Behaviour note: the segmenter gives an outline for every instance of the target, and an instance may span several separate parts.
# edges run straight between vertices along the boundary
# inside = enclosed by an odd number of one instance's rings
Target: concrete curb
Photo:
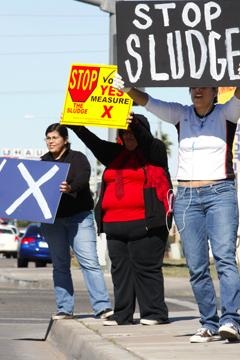
[[[166,325],[147,326],[143,326],[138,323],[139,317],[136,313],[136,324],[127,326],[103,326],[103,322],[90,315],[86,316],[80,315],[80,317],[73,320],[60,320],[54,321],[47,340],[51,342],[68,360],[161,360],[196,360],[209,359],[214,360],[239,359],[239,348],[240,342],[236,343],[229,343],[223,340],[197,344],[190,343],[189,339],[199,326],[199,319],[197,312],[192,311],[174,312],[171,315],[171,323]]]
[[[2,268],[0,276],[0,283],[5,283],[14,286],[22,288],[53,288],[52,272],[52,268],[30,268],[20,269]],[[75,291],[76,290],[85,288],[85,284],[83,276],[81,269],[71,269],[72,277],[74,284]],[[112,291],[112,282],[110,273],[104,273],[104,278],[109,291]]]
[[[118,359],[129,360],[137,360],[142,359],[111,341],[104,338],[92,330],[88,329],[86,325],[76,320],[58,320],[53,322],[48,339],[51,342],[62,352],[66,355],[68,359],[101,360],[114,360]]]
[[[29,288],[30,287],[35,288],[44,287],[44,284],[41,283],[37,280],[30,280],[16,279],[9,276],[0,275],[0,282],[6,283],[10,284],[9,283],[19,287]]]

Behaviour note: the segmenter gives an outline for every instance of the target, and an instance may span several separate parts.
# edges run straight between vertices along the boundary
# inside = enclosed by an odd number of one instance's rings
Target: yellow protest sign
[[[224,103],[230,99],[233,95],[235,90],[235,87],[219,87],[218,90],[218,102],[220,103]]]
[[[74,64],[71,67],[66,94],[61,124],[82,125],[87,125],[126,129],[127,125],[126,121],[128,113],[131,111],[132,101],[128,95],[112,87],[113,76],[117,69],[117,66],[111,65]]]

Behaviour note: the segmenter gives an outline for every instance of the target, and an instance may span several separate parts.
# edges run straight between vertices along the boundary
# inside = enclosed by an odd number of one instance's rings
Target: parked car
[[[26,229],[24,235],[20,238],[18,251],[17,258],[17,267],[28,267],[28,262],[35,262],[35,267],[45,267],[47,264],[52,262],[47,242],[43,236],[41,232],[40,224],[30,224]]]
[[[19,234],[18,228],[14,225],[10,224],[7,224],[7,226],[13,229],[14,233]]]
[[[0,253],[2,253],[5,257],[9,258],[12,256],[16,258],[17,256],[18,245],[19,239],[18,235],[17,235],[12,227],[7,225],[0,225]]]
[[[19,234],[19,238],[20,238],[24,235],[26,231],[26,227],[24,228],[20,227],[19,229],[18,227]]]

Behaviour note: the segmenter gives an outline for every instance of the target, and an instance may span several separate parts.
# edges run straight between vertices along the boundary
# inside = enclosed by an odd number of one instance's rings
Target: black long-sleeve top
[[[72,191],[69,193],[63,193],[60,201],[56,217],[68,217],[78,213],[84,211],[92,210],[94,205],[93,200],[90,189],[89,182],[90,177],[91,169],[89,162],[86,156],[81,152],[68,149],[63,154],[59,160],[55,160],[50,152],[45,154],[40,158],[44,161],[54,161],[66,163],[70,164],[69,172],[66,180],[71,187]]]
[[[168,162],[165,144],[161,140],[154,138],[152,134],[143,126],[137,123],[130,126],[136,138],[139,147],[142,151],[147,161],[153,165],[163,167],[168,173]],[[93,153],[96,158],[106,167],[110,164],[123,149],[123,145],[104,140],[101,139],[85,127],[83,126],[67,126],[72,129],[75,133]]]

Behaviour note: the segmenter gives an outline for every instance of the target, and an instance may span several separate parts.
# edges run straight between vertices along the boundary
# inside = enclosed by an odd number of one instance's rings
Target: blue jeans
[[[190,274],[190,280],[194,295],[198,305],[200,314],[200,323],[205,327],[215,331],[224,323],[231,322],[240,328],[240,278],[238,269],[236,263],[236,246],[238,223],[238,211],[237,196],[234,181],[222,181],[217,184],[195,188],[191,188],[178,186],[176,197],[174,204],[174,218],[183,244],[183,248]],[[208,241],[210,242],[220,285],[221,315],[220,320],[217,311],[216,295],[209,269],[209,248]]]
[[[106,308],[112,308],[109,298],[101,268],[98,260],[96,248],[96,230],[92,211],[84,211],[70,217],[61,218],[57,218],[53,224],[42,224],[42,231],[49,245],[53,264],[53,277],[56,301],[58,311],[69,313],[73,313],[74,309],[74,292],[71,274],[71,256],[70,247],[72,248],[81,268],[88,292],[91,305],[95,314],[96,315]]]

